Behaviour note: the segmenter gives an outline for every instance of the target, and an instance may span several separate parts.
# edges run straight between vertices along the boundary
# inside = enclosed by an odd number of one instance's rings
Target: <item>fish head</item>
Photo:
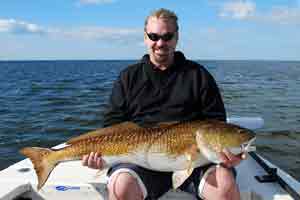
[[[220,163],[221,161],[219,157],[219,154],[226,149],[236,155],[244,152],[255,151],[255,146],[252,145],[256,137],[254,132],[248,129],[235,125],[223,122],[214,122],[216,123],[211,123],[196,130],[196,139],[197,145],[202,155],[208,160],[215,163]]]

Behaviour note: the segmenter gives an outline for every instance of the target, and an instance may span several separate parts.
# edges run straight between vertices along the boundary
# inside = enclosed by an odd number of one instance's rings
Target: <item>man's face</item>
[[[144,35],[144,41],[148,49],[148,50],[150,57],[151,62],[156,65],[167,65],[172,63],[173,61],[173,57],[177,42],[178,38],[178,34],[175,27],[174,23],[171,22],[173,21],[166,21],[166,20],[162,18],[150,17],[146,28],[146,32]],[[163,38],[155,37],[154,38],[156,41],[151,40],[147,34],[151,34],[155,36],[167,36]],[[167,37],[171,35],[173,34],[173,37],[169,38]]]

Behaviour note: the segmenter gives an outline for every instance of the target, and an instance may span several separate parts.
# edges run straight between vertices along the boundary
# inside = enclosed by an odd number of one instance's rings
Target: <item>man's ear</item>
[[[144,43],[147,44],[146,41],[147,41],[148,37],[145,31],[144,33]]]
[[[179,32],[177,31],[175,36],[176,38],[177,43],[178,42],[179,36]]]

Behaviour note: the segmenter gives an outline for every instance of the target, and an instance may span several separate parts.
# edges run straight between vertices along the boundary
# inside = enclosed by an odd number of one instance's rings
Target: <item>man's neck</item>
[[[163,71],[167,69],[169,66],[170,65],[157,65],[155,63],[153,68],[156,69]]]
[[[158,63],[154,61],[155,60],[150,58],[151,63],[154,65],[154,69],[157,69],[163,71],[169,68],[174,62],[174,57],[173,55],[172,59],[171,59],[167,61],[162,63]]]

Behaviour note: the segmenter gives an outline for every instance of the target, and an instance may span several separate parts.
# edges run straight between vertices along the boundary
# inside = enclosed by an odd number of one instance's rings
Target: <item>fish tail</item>
[[[54,161],[50,161],[50,159],[48,158],[50,154],[54,152],[51,149],[34,147],[27,147],[20,150],[20,153],[24,155],[30,159],[34,166],[34,168],[38,178],[38,184],[37,188],[38,190],[44,185],[48,178],[51,172],[54,168],[58,161],[52,160]]]

